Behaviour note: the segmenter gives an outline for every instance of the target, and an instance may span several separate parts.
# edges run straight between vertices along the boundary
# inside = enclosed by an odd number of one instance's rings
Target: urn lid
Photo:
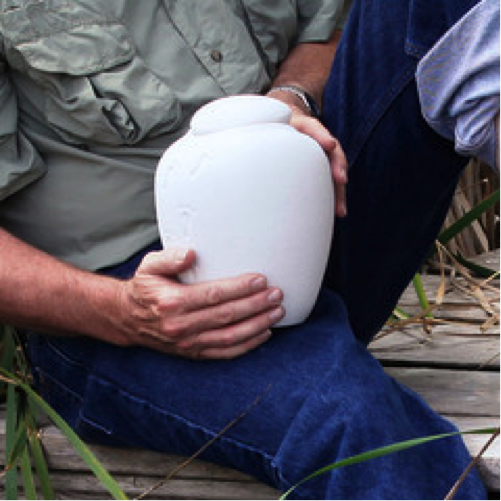
[[[291,117],[291,110],[287,105],[275,99],[259,95],[237,95],[218,99],[204,106],[197,111],[192,118],[191,123],[191,129],[194,134],[199,135],[211,133],[237,127],[268,123],[279,123],[288,124]]]

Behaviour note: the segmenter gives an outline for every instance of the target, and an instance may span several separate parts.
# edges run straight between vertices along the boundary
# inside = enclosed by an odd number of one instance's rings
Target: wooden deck
[[[416,391],[437,411],[452,421],[463,431],[480,428],[499,427],[500,403],[499,356],[500,352],[499,311],[499,282],[493,282],[491,287],[477,290],[463,279],[450,280],[446,281],[446,288],[441,305],[433,310],[433,320],[404,322],[386,328],[370,345],[370,350],[392,376]],[[478,463],[484,482],[491,492],[500,492],[500,441],[498,437],[495,442],[485,451]],[[410,314],[419,314],[415,291],[411,286],[401,298],[400,307]],[[471,453],[476,456],[490,437],[481,435],[466,435],[464,439]],[[425,289],[429,298],[436,297],[441,281],[439,276],[431,276],[424,279]]]
[[[461,430],[499,426],[499,281],[477,289],[463,279],[453,280],[448,279],[440,308],[433,309],[433,318],[424,322],[419,318],[386,327],[369,348],[381,362],[389,374],[418,392],[439,412],[457,424]],[[153,499],[278,499],[279,493],[242,474],[196,460],[148,496]],[[144,451],[128,451],[95,446],[91,448],[131,498],[137,496],[161,480],[185,459]],[[43,441],[46,447],[52,472],[52,478],[58,497],[68,499],[108,499],[98,482],[71,449],[58,430],[50,426],[43,429]],[[500,442],[498,438],[479,460],[479,468],[484,481],[495,498],[499,492]],[[419,314],[416,295],[411,286],[402,297],[400,305],[408,314]],[[486,435],[468,435],[464,439],[473,455],[477,454],[490,437]],[[440,277],[432,276],[423,280],[430,299],[436,297],[441,281]],[[0,452],[3,458],[4,436],[4,422],[0,419]]]

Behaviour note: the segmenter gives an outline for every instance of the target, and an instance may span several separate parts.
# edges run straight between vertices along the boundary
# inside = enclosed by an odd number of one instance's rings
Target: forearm
[[[72,267],[26,244],[0,229],[0,322],[53,334],[69,335],[74,334],[86,335],[120,343],[119,328],[120,316],[118,307],[119,281]]]
[[[269,287],[264,277],[257,274],[246,274],[233,278],[190,285],[181,285],[175,276],[191,267],[195,260],[195,252],[176,249],[147,253],[132,279],[120,280],[75,268],[29,246],[0,229],[0,322],[53,335],[84,335],[122,346],[144,346],[168,353],[193,358],[233,358],[247,352],[267,340],[271,336],[270,327],[283,317],[282,292],[275,287]]]
[[[307,91],[320,106],[324,87],[329,75],[333,60],[342,34],[342,30],[336,30],[329,41],[325,43],[303,43],[295,47],[281,65],[277,76],[273,82],[271,88],[283,85],[295,85]],[[290,105],[302,108],[303,105],[300,99],[288,92],[277,91],[273,91],[273,97],[276,97]]]

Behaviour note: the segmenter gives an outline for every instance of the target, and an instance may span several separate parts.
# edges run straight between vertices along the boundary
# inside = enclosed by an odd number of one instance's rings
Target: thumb
[[[167,276],[176,275],[189,269],[194,264],[196,256],[195,252],[189,249],[173,248],[165,248],[164,250],[148,253],[143,259],[138,271],[149,274]]]

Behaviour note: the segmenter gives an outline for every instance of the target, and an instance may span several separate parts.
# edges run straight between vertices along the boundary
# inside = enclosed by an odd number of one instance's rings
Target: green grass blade
[[[0,373],[7,377],[14,380],[17,385],[28,395],[29,399],[49,417],[67,438],[75,450],[103,485],[115,499],[127,499],[126,495],[107,471],[99,462],[94,455],[86,445],[74,432],[71,428],[55,411],[50,405],[46,402],[33,390],[27,385],[13,377],[0,368]]]
[[[21,471],[21,476],[23,481],[24,489],[24,495],[25,499],[32,500],[37,500],[37,493],[35,485],[27,446],[25,446],[21,454],[19,463]]]
[[[395,307],[392,314],[395,320],[403,320],[411,318],[411,315],[406,312],[400,307]]]
[[[468,212],[442,232],[438,237],[438,241],[444,245],[462,231],[474,221],[479,218],[488,210],[498,203],[500,198],[500,190],[498,189]]]
[[[15,348],[12,337],[6,326],[0,324],[1,353],[0,366],[6,369],[10,369],[12,366],[12,362],[14,359],[14,352]]]
[[[458,253],[453,256],[460,264],[472,271],[478,276],[482,278],[489,278],[499,272],[493,269],[482,266],[466,259]]]
[[[11,469],[20,458],[27,444],[27,437],[26,428],[22,424],[19,425],[16,433],[16,437],[8,456],[7,468]]]
[[[6,468],[9,468],[6,474],[5,482],[6,494],[6,499],[10,500],[18,498],[17,479],[17,466],[10,463],[10,459],[15,446],[16,440],[17,412],[17,396],[15,388],[12,386],[7,387],[7,401],[6,424],[6,456],[5,460]]]
[[[0,367],[1,367],[10,372],[11,372],[14,365],[16,346],[11,332],[5,325],[0,325],[1,344],[1,348]],[[2,395],[5,395],[7,387],[6,383],[0,381],[0,390]]]
[[[420,306],[423,311],[427,311],[430,307],[422,281],[420,274],[416,273],[413,278],[412,282],[417,295]],[[426,314],[427,318],[433,316],[429,313]]]
[[[53,489],[46,460],[44,455],[36,425],[36,409],[32,408],[34,407],[30,402],[29,411],[26,415],[28,432],[28,440],[34,464],[42,495],[44,499],[49,500],[55,499],[55,493]]]
[[[386,446],[353,456],[324,467],[307,476],[282,495],[280,499],[285,499],[298,487],[309,480],[338,468],[344,467],[384,456],[394,453],[429,442],[436,440],[454,436],[460,434],[492,434],[496,432],[497,428],[490,428],[486,429],[478,429],[462,432],[453,432],[425,437],[409,440]]]

